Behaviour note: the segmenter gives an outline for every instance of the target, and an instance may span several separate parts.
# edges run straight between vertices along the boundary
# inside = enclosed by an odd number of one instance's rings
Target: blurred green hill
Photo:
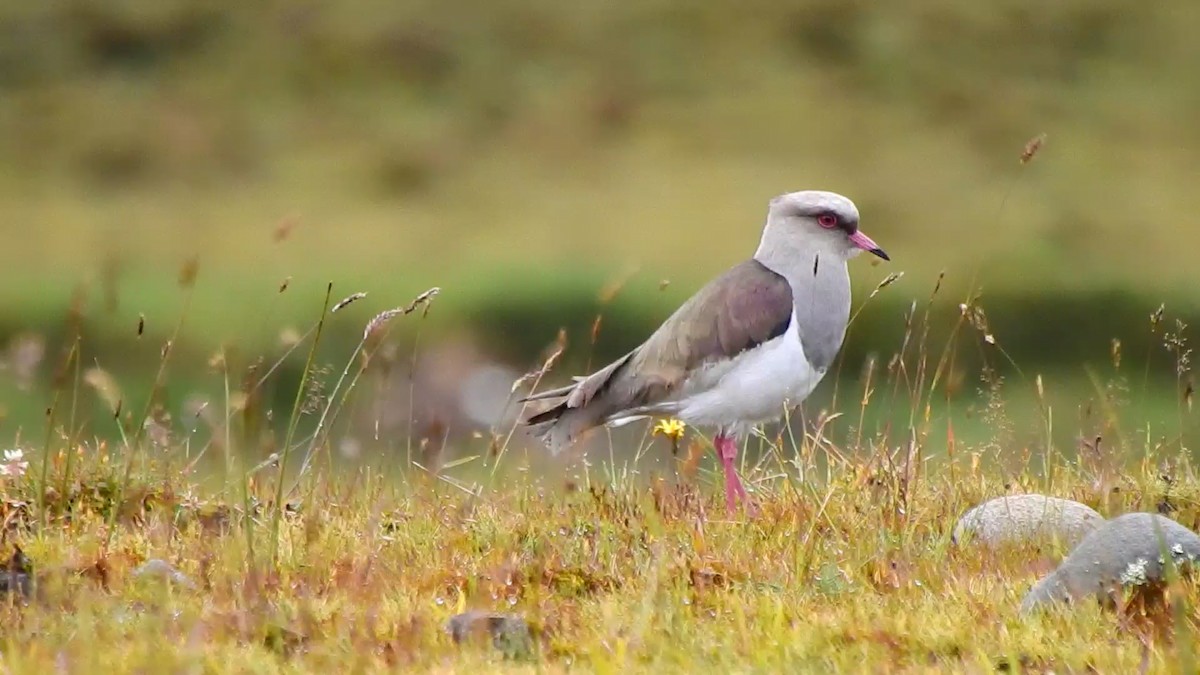
[[[848,344],[848,359],[896,349],[909,303],[926,300],[941,270],[947,274],[937,307],[947,330],[967,289],[981,286],[997,334],[1018,361],[1048,368],[1106,359],[1113,336],[1148,352],[1155,347],[1143,321],[1161,301],[1184,318],[1200,320],[1193,259],[1199,243],[1200,107],[1200,2],[1107,0],[875,3],[847,0],[728,3],[585,3],[518,0],[484,3],[330,1],[241,3],[219,0],[53,0],[0,5],[0,216],[7,232],[0,254],[8,282],[0,290],[0,339],[33,330],[47,335],[56,354],[71,299],[83,283],[85,333],[108,364],[141,363],[171,331],[183,301],[173,279],[184,260],[196,255],[201,272],[182,347],[197,364],[224,342],[260,349],[276,343],[281,326],[313,315],[326,280],[345,293],[368,290],[371,311],[402,303],[429,286],[443,286],[431,331],[466,327],[486,340],[496,355],[526,366],[565,322],[582,344],[606,283],[629,277],[607,313],[595,358],[626,350],[699,283],[752,252],[769,197],[810,187],[841,191],[859,202],[865,229],[893,255],[891,266],[854,265],[859,300],[890,271],[905,277],[874,300]],[[1031,164],[1018,162],[1026,141],[1044,132],[1048,141]],[[143,347],[129,347],[140,314],[148,320]],[[347,350],[362,328],[360,323],[334,334]]]

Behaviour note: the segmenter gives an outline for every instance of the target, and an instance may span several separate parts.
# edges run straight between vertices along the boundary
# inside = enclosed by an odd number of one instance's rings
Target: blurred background
[[[116,435],[104,395],[139,413],[181,316],[158,418],[176,433],[192,433],[220,404],[227,371],[234,391],[283,360],[258,393],[267,428],[289,412],[308,347],[281,357],[317,321],[327,282],[335,297],[369,293],[329,320],[317,361],[327,391],[348,362],[370,316],[438,285],[431,311],[392,320],[390,361],[369,369],[347,409],[344,454],[395,438],[464,439],[505,426],[517,410],[504,404],[514,378],[539,364],[562,327],[569,347],[547,380],[557,382],[632,348],[701,283],[753,252],[770,196],[798,189],[838,190],[858,202],[864,229],[892,255],[891,264],[852,263],[857,304],[867,303],[851,329],[840,370],[807,405],[856,414],[867,360],[885,365],[901,348],[909,312],[929,313],[929,361],[937,363],[969,294],[979,291],[988,326],[960,329],[954,370],[933,398],[931,444],[956,420],[958,437],[985,443],[1002,429],[1018,447],[1047,436],[1045,405],[1034,400],[1037,373],[1055,410],[1053,432],[1065,448],[1097,431],[1089,415],[1114,401],[1131,406],[1132,431],[1170,438],[1187,432],[1186,324],[1200,320],[1196,265],[1200,164],[1200,2],[1115,0],[871,3],[854,0],[724,3],[648,0],[639,3],[370,1],[50,0],[0,3],[0,264],[0,345],[5,345],[0,387],[5,437],[40,440],[56,387],[76,402],[75,427],[100,437]],[[872,412],[872,426],[912,423],[914,406],[900,397]],[[60,368],[76,333],[82,335],[80,373]],[[1025,144],[1042,133],[1046,142],[1030,163],[1020,162]],[[1001,385],[1013,403],[998,421],[993,398]],[[889,272],[904,276],[867,300]],[[986,362],[1004,382],[979,378]],[[1162,303],[1167,311],[1156,329],[1149,318]]]

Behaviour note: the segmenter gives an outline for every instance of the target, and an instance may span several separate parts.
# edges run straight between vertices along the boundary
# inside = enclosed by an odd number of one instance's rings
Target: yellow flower
[[[661,434],[670,438],[673,442],[677,442],[684,434],[686,426],[684,422],[674,418],[661,420],[657,423],[652,432],[652,436]]]

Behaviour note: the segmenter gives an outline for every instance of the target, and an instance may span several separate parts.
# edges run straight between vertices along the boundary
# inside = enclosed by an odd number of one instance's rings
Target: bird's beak
[[[890,261],[889,257],[884,250],[877,245],[874,241],[859,229],[849,236],[850,241],[857,247],[862,249],[883,259]]]

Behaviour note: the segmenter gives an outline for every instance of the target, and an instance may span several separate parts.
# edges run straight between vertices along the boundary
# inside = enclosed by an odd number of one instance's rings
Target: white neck
[[[792,292],[794,320],[800,331],[799,337],[807,358],[821,368],[827,367],[840,347],[848,321],[851,303],[851,291],[847,261],[848,246],[837,250],[838,240],[832,237],[803,237],[797,223],[767,222],[755,257],[760,263],[787,280]]]

